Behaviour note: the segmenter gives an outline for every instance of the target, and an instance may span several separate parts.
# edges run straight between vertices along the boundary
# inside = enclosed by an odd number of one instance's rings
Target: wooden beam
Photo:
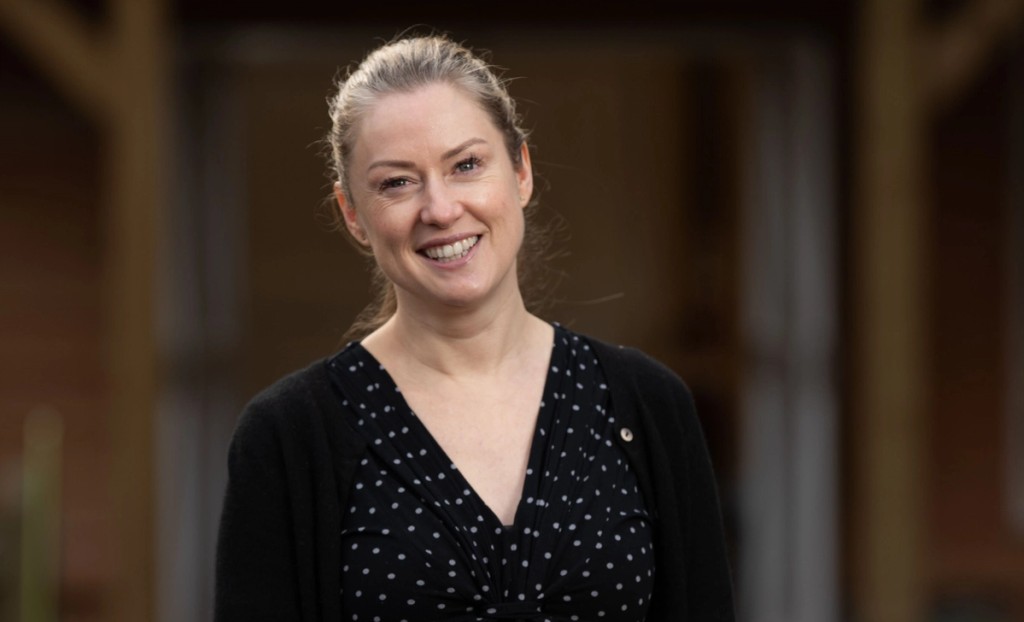
[[[95,118],[104,119],[110,111],[111,75],[108,65],[108,55],[97,36],[79,15],[56,0],[0,0],[0,27],[5,28],[8,36],[40,66],[44,74],[51,79],[66,97]]]
[[[855,194],[852,212],[853,322],[853,354],[852,415],[855,500],[853,506],[854,618],[876,622],[920,622],[926,618],[922,562],[925,524],[924,438],[926,283],[925,207],[922,192],[925,117],[919,86],[919,6],[915,0],[865,0],[861,8],[857,76]]]
[[[985,68],[1001,45],[1024,28],[1024,0],[975,0],[968,2],[955,16],[922,37],[922,67],[925,72],[925,98],[933,112],[940,112],[948,107],[969,88]]]

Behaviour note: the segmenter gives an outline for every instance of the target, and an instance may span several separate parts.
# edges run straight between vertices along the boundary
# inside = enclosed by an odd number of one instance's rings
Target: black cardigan
[[[361,436],[351,431],[340,412],[341,402],[331,382],[325,360],[276,382],[247,405],[237,426],[228,457],[229,476],[217,542],[215,622],[299,621],[304,622],[336,622],[340,620],[340,525],[354,471],[366,448]],[[689,390],[673,372],[637,350],[612,346],[589,338],[607,378],[614,411],[623,431],[617,440],[629,459],[654,518],[656,573],[648,622],[734,621],[732,590],[716,489],[707,449]]]

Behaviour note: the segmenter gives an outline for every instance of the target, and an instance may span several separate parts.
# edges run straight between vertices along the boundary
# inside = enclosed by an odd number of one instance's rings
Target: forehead
[[[409,92],[395,93],[383,96],[365,113],[357,130],[353,154],[357,159],[364,156],[396,157],[401,154],[381,152],[413,150],[425,156],[437,149],[443,151],[472,137],[482,138],[489,142],[501,139],[501,134],[488,115],[472,96],[451,85],[440,83],[425,86]]]

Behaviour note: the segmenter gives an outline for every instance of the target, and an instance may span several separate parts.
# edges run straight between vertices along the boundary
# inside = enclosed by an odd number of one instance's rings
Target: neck
[[[498,372],[502,366],[523,357],[529,347],[550,333],[550,326],[527,311],[517,288],[508,299],[479,309],[446,309],[441,312],[425,313],[420,310],[413,311],[400,301],[394,316],[380,328],[363,340],[363,345],[379,358],[401,357],[447,376],[478,376]]]

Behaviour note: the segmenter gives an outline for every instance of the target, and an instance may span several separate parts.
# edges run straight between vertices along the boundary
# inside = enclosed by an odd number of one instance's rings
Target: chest
[[[503,524],[512,524],[522,494],[523,482],[537,423],[545,383],[543,373],[535,373],[516,382],[482,383],[472,384],[434,383],[428,391],[425,386],[409,384],[416,388],[404,391],[405,400],[440,447],[457,467],[467,481]]]

